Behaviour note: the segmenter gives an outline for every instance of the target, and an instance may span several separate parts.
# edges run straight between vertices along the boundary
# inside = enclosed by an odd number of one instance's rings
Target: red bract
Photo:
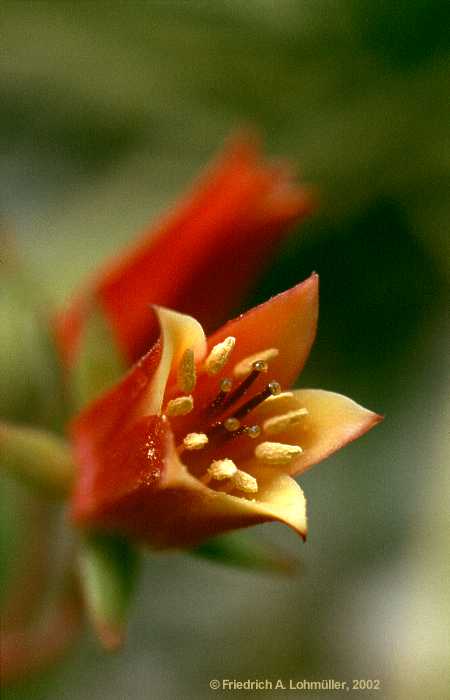
[[[117,385],[85,409],[73,423],[72,432],[78,473],[72,503],[72,514],[78,525],[122,533],[156,547],[192,546],[218,533],[267,521],[285,522],[305,538],[307,529],[305,497],[293,477],[373,427],[381,418],[341,395],[319,390],[286,391],[302,369],[314,340],[318,309],[318,277],[313,274],[308,280],[226,324],[207,340],[200,325],[191,317],[161,308],[156,309],[162,337]]]
[[[237,305],[272,252],[274,245],[290,224],[300,219],[311,210],[311,196],[307,190],[293,183],[291,174],[285,165],[269,165],[262,162],[257,148],[252,141],[242,138],[234,141],[198,184],[192,193],[166,218],[146,232],[140,241],[101,270],[79,295],[56,318],[56,336],[61,355],[68,367],[76,360],[79,343],[91,302],[99,303],[109,321],[116,340],[125,358],[130,362],[137,360],[157,337],[157,324],[148,314],[149,304],[163,305],[196,316],[208,330],[217,327]]]

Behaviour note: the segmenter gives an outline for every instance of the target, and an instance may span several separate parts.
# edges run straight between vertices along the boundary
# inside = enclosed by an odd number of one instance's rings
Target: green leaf
[[[70,450],[65,440],[51,432],[26,426],[18,426],[4,422],[0,422],[0,466],[9,473],[39,489],[47,495],[54,497],[65,497],[69,491],[73,480],[74,467]]]
[[[210,539],[191,551],[193,555],[208,559],[221,564],[253,570],[262,570],[280,573],[291,573],[298,567],[298,563],[291,557],[277,548],[274,544],[261,541],[243,532],[235,532]]]
[[[107,650],[116,650],[124,640],[127,615],[131,598],[135,587],[138,571],[138,553],[125,538],[95,533],[90,533],[84,537],[81,544],[80,561],[81,582],[86,605],[92,622],[101,643]]]
[[[90,307],[83,331],[79,353],[75,365],[70,374],[70,386],[73,409],[78,410],[105,390],[121,377],[126,369],[126,365],[114,338],[110,327],[100,307],[94,301]]]

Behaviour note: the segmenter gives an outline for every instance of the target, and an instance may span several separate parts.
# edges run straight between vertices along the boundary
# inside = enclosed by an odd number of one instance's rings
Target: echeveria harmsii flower
[[[99,271],[88,285],[66,307],[56,318],[56,336],[60,353],[66,365],[71,365],[76,359],[80,339],[92,301],[100,305],[109,322],[124,358],[130,363],[137,360],[157,337],[158,329],[155,319],[149,318],[148,304],[162,305],[196,316],[208,331],[219,326],[237,306],[261,268],[269,258],[275,244],[290,225],[310,212],[312,202],[311,193],[305,187],[294,184],[291,172],[286,164],[271,165],[263,162],[254,141],[244,138],[239,138],[232,142],[218,161],[210,168],[191,194],[166,218],[146,232],[141,240]],[[226,298],[218,298],[217,291],[226,283],[227,292]]]
[[[318,277],[313,274],[308,280],[231,321],[207,339],[200,324],[191,317],[161,308],[155,309],[162,332],[159,340],[119,383],[83,411],[73,423],[72,430],[78,473],[72,503],[73,518],[79,525],[123,533],[157,547],[194,545],[218,533],[267,521],[283,521],[305,538],[307,529],[305,497],[294,477],[374,426],[381,418],[342,395],[315,389],[288,391],[307,359],[315,335],[318,310]]]

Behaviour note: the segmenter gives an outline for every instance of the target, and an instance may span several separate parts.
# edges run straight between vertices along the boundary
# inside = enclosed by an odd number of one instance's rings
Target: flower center
[[[258,480],[246,471],[239,469],[231,455],[248,452],[247,440],[256,440],[264,433],[271,436],[284,431],[301,420],[308,412],[303,408],[276,414],[278,400],[294,395],[290,392],[283,392],[279,382],[271,380],[260,390],[251,395],[252,388],[261,375],[268,372],[270,362],[280,354],[277,348],[269,348],[239,361],[233,368],[234,380],[228,377],[219,379],[217,395],[197,414],[198,425],[195,431],[186,433],[177,449],[186,465],[201,482],[213,489],[249,498],[258,492]],[[179,390],[194,393],[180,396],[167,402],[165,413],[170,419],[185,416],[194,409],[196,374],[192,349],[184,353],[177,370],[177,381]],[[266,465],[286,465],[303,452],[301,446],[268,441],[256,445],[253,454],[257,461]],[[205,361],[202,370],[212,377],[221,373],[229,362],[236,340],[231,336],[214,346]],[[265,402],[275,412],[260,425],[244,422],[256,408]]]

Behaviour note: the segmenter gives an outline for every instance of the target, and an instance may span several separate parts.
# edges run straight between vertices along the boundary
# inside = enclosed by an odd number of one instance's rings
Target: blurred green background
[[[450,608],[449,533],[448,274],[450,205],[449,4],[443,0],[269,0],[32,2],[4,0],[0,11],[2,32],[0,93],[2,228],[18,240],[20,252],[52,302],[62,300],[86,273],[165,209],[234,128],[251,124],[264,133],[269,153],[289,156],[321,194],[320,210],[286,240],[247,305],[319,271],[321,278],[321,318],[317,343],[301,383],[341,391],[387,417],[374,432],[305,475],[301,481],[309,500],[310,534],[306,546],[282,526],[260,527],[253,534],[278,542],[303,560],[303,571],[290,579],[230,570],[177,554],[148,557],[124,652],[112,657],[102,654],[90,634],[58,669],[4,692],[5,699],[76,700],[220,697],[208,688],[210,678],[381,679],[383,699],[445,698],[450,688],[448,630]],[[15,329],[23,371],[13,381],[19,397],[3,409],[20,418],[29,399],[27,332]],[[11,559],[10,542],[28,536],[5,518],[1,549]],[[10,507],[27,496],[8,489],[6,501]],[[286,697],[274,690],[265,697]]]

